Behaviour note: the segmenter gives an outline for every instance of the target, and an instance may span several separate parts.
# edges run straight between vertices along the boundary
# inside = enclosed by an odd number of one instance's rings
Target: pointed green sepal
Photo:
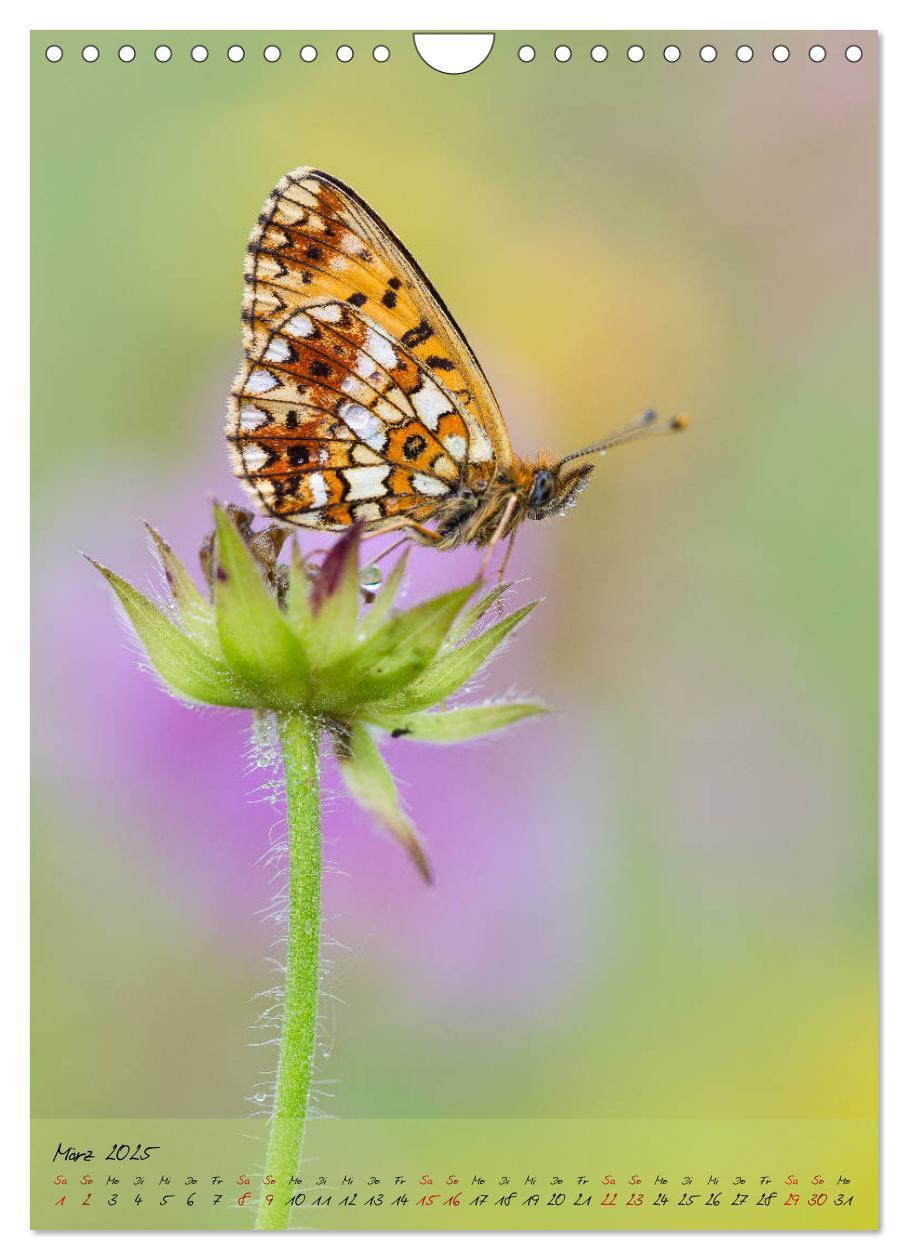
[[[492,607],[498,600],[502,599],[513,584],[509,583],[499,583],[473,604],[466,608],[453,625],[446,639],[444,646],[452,646],[460,641]]]
[[[310,598],[313,614],[309,643],[313,664],[320,666],[327,665],[350,652],[355,642],[356,623],[360,599],[359,541],[362,527],[355,524],[345,532],[324,558],[317,577],[311,587]]]
[[[363,809],[373,815],[405,849],[425,881],[431,884],[431,871],[413,826],[402,811],[394,782],[374,741],[364,725],[358,722],[340,731],[335,737],[335,749],[339,769],[347,788]]]
[[[432,664],[447,633],[458,614],[475,591],[477,585],[471,584],[422,603],[404,613],[394,616],[356,649],[319,674],[319,690],[326,706],[335,711],[351,710],[392,696],[419,678]]]
[[[544,706],[528,703],[500,703],[404,715],[399,714],[370,716],[368,712],[363,714],[364,719],[391,731],[392,737],[439,743],[455,743],[481,737],[525,718],[539,716],[550,711]]]
[[[197,588],[186,568],[157,530],[146,522],[146,529],[153,543],[172,597],[181,628],[209,655],[219,658],[221,651],[220,642],[217,630],[214,607]]]
[[[214,577],[214,591],[217,628],[224,656],[233,671],[256,689],[271,697],[269,707],[280,710],[302,702],[308,697],[310,686],[309,667],[303,647],[280,612],[275,598],[265,585],[260,571],[236,527],[230,521],[220,506],[215,504],[217,550]]]
[[[125,580],[104,566],[91,560],[113,589],[145,650],[151,664],[169,689],[182,697],[205,704],[230,707],[251,707],[256,699],[244,690],[223,664],[210,656],[170,621],[162,610]]]
[[[429,708],[454,694],[480,669],[504,640],[536,607],[538,601],[526,605],[503,618],[475,637],[441,654],[418,680],[400,692],[397,697],[389,698],[382,708],[390,712],[413,712]]]

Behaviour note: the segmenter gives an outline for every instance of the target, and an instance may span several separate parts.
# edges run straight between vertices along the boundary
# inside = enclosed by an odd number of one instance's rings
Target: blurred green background
[[[240,346],[239,310],[245,237],[274,181],[297,164],[320,165],[357,189],[412,249],[466,330],[500,399],[517,450],[571,450],[651,406],[691,413],[689,434],[611,455],[567,519],[523,528],[512,567],[522,595],[546,597],[517,644],[493,666],[484,691],[542,695],[559,715],[476,748],[389,750],[438,871],[436,887],[423,890],[402,856],[331,788],[325,890],[329,958],[320,1106],[336,1116],[866,1117],[875,1113],[876,1018],[877,96],[875,43],[868,35],[786,33],[790,61],[772,61],[772,33],[502,33],[480,70],[446,77],[423,65],[406,33],[108,32],[33,35],[34,980],[33,1095],[36,1116],[246,1116],[272,1064],[273,1048],[253,1046],[275,928],[260,916],[275,888],[260,857],[282,821],[246,760],[248,733],[242,716],[188,712],[156,690],[81,549],[151,589],[143,518],[190,556],[208,527],[208,493],[235,498],[220,429]],[[472,557],[418,555],[410,593],[443,588],[472,570]],[[636,66],[623,53],[635,41],[648,52]],[[713,65],[696,56],[704,41],[719,49]],[[853,66],[841,54],[854,41],[865,53]],[[660,55],[667,42],[683,50],[674,66]],[[743,41],[756,51],[746,66],[733,53]],[[50,42],[65,49],[56,66],[43,57]]]

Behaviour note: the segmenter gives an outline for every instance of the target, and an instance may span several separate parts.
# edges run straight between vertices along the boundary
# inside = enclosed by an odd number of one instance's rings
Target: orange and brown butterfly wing
[[[458,485],[469,467],[476,474],[509,467],[513,458],[502,416],[474,355],[425,276],[388,229],[351,191],[323,173],[302,169],[281,179],[259,218],[248,248],[244,313],[246,356],[234,386],[227,428],[235,471],[264,511],[302,525],[339,530],[358,518],[367,526],[400,516],[421,522],[432,518],[441,499]]]
[[[312,300],[284,318],[243,370],[233,395],[231,440],[235,470],[265,511],[313,528],[339,529],[358,519],[367,526],[397,516],[429,520],[440,500],[460,483],[462,464],[470,449],[468,428],[450,395],[428,377],[408,352],[352,306],[329,299]]]

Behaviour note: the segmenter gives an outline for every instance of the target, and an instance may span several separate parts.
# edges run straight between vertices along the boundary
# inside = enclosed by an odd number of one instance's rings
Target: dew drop
[[[381,588],[383,577],[382,573],[377,565],[368,565],[360,572],[360,584],[363,591],[369,594],[374,594]]]
[[[254,1095],[253,1098],[254,1101],[259,1104],[263,1104],[266,1102],[267,1098],[266,1094],[259,1092]]]

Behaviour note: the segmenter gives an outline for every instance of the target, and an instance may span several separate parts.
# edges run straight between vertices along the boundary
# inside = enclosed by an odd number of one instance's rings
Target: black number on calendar
[[[133,1144],[114,1144],[109,1154],[104,1158],[108,1161],[113,1160],[117,1161],[134,1160],[144,1161],[148,1159],[153,1151],[161,1149],[159,1145],[148,1145],[136,1144],[133,1148]]]

